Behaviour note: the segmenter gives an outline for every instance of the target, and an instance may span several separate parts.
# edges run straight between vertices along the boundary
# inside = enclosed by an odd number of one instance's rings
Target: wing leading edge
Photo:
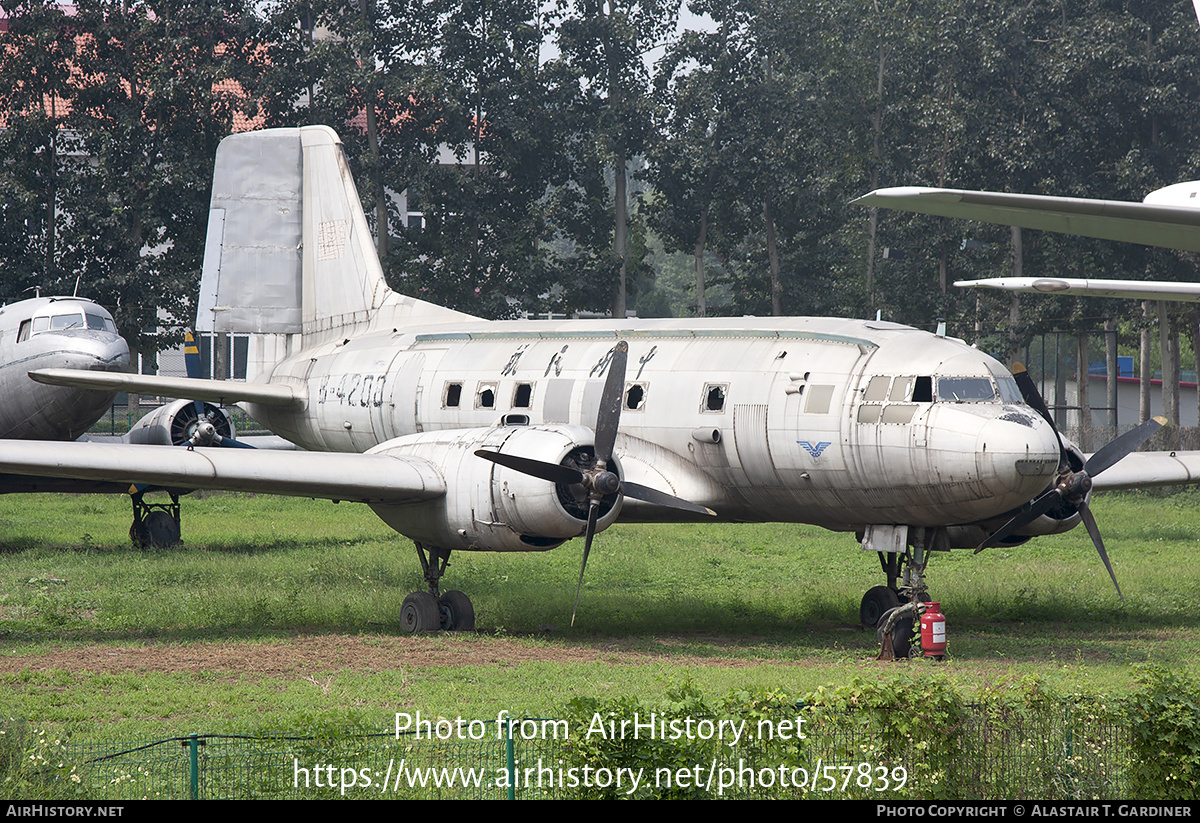
[[[135,482],[170,488],[238,491],[374,503],[405,504],[437,499],[446,493],[445,479],[432,463],[421,458],[380,454],[353,454],[288,451],[234,450],[78,442],[61,443],[0,440],[0,473],[116,482],[128,485]]]
[[[274,406],[303,407],[307,398],[290,386],[278,384],[248,383],[228,381],[64,369],[42,369],[29,372],[29,376],[35,381],[46,384],[108,391],[133,392],[217,403],[221,405],[245,402]]]
[[[992,192],[914,187],[896,187],[873,191],[853,201],[856,205],[885,208],[946,217],[958,218],[1191,251],[1200,251],[1200,207],[1159,202],[1131,202]]]

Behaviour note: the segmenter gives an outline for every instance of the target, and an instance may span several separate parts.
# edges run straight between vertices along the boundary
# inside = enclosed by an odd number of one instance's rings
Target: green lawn
[[[876,663],[876,637],[856,626],[859,598],[882,578],[876,558],[859,550],[853,536],[788,525],[618,526],[601,534],[594,543],[575,628],[569,626],[582,541],[543,554],[455,554],[443,587],[466,591],[476,604],[478,634],[401,637],[397,625],[400,601],[423,583],[414,549],[360,505],[229,494],[184,497],[184,545],[167,551],[142,551],[129,544],[128,499],[114,496],[8,496],[0,499],[0,713],[90,736],[143,736],[293,727],[315,720],[379,724],[414,708],[449,716],[494,717],[498,710],[551,714],[573,696],[635,695],[651,700],[686,681],[713,695],[752,685],[801,692],[860,679],[889,678],[904,670],[938,672],[970,690],[1038,679],[1049,691],[1123,694],[1133,689],[1139,663],[1156,662],[1181,673],[1200,673],[1200,573],[1192,561],[1200,536],[1200,494],[1098,496],[1093,506],[1126,598],[1120,602],[1083,528],[1012,549],[937,555],[928,567],[929,587],[949,620],[950,658],[945,662]]]

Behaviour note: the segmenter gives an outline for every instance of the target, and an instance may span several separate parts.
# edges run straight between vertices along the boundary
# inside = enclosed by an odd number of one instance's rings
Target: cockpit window
[[[1009,375],[997,377],[997,383],[1002,401],[1006,403],[1023,403],[1024,400],[1018,387],[1014,379]]]
[[[101,315],[88,312],[85,312],[87,329],[107,331],[115,335],[116,331],[115,324],[112,319]]]
[[[937,383],[937,392],[938,400],[946,402],[984,402],[996,400],[995,389],[990,379],[982,377],[939,377]]]
[[[85,328],[85,323],[83,314],[76,312],[77,313],[53,315],[50,319],[50,330],[62,330],[78,328]]]

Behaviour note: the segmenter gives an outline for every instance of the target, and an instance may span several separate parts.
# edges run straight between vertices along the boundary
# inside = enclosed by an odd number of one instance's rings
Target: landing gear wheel
[[[467,595],[457,590],[451,590],[442,594],[438,601],[440,613],[440,628],[445,631],[475,631],[475,616],[473,606]]]
[[[155,548],[166,548],[179,544],[181,535],[179,526],[171,515],[165,511],[157,510],[150,513],[143,522],[143,528],[146,539],[146,545]]]
[[[403,632],[410,633],[420,633],[436,631],[441,628],[440,610],[437,598],[427,592],[414,592],[406,597],[403,603],[401,611],[400,627]]]
[[[860,606],[860,622],[864,627],[872,629],[877,628],[881,616],[891,609],[900,605],[899,597],[895,591],[887,586],[875,586],[866,592],[862,599]]]

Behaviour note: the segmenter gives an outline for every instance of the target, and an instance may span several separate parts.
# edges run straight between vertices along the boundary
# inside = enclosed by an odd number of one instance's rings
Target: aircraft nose
[[[73,335],[63,341],[61,352],[63,363],[61,368],[69,368],[111,371],[127,371],[130,360],[129,348],[125,340],[118,335],[106,332],[94,332],[83,335]]]
[[[1059,442],[1051,426],[1032,409],[1008,406],[1001,415],[991,420],[981,428],[977,442],[977,463],[981,479],[997,497],[1009,497],[1014,507],[1024,504],[1042,492],[1056,475],[1060,456]]]

